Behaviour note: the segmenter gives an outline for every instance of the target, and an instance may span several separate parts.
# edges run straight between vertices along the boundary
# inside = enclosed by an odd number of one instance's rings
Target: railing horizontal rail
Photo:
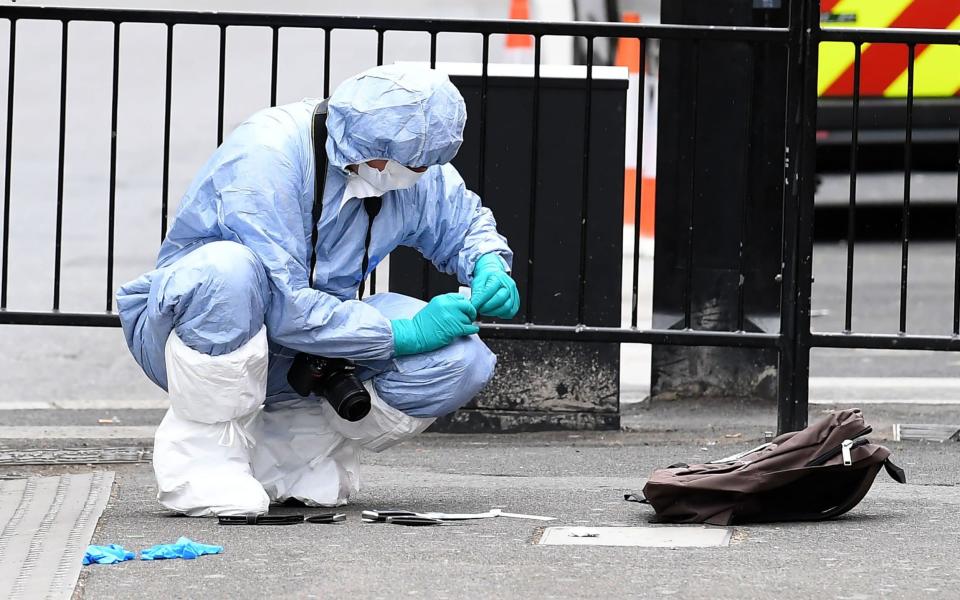
[[[955,44],[960,43],[960,30],[912,29],[830,28],[820,29],[818,34],[820,42],[887,43],[926,44]]]
[[[557,341],[640,343],[674,345],[694,345],[740,347],[779,347],[780,335],[762,333],[683,330],[634,329],[611,327],[481,324],[481,335],[488,339],[531,339]],[[120,327],[120,320],[116,313],[82,313],[13,311],[0,311],[0,324],[67,326]]]
[[[229,12],[194,12],[158,10],[99,9],[25,7],[0,6],[0,18],[15,19],[156,23],[175,25],[266,26],[277,27],[300,27],[334,29],[365,29],[387,31],[410,31],[456,33],[520,34],[596,37],[627,37],[669,39],[695,39],[749,42],[788,42],[788,28],[776,28],[727,26],[707,26],[582,22],[556,22],[505,20],[473,20],[339,16],[296,14],[272,14]]]
[[[811,335],[809,339],[811,347],[830,348],[906,350],[955,351],[960,351],[960,337],[952,336],[922,335],[870,334],[818,333]]]
[[[762,333],[685,330],[635,329],[609,327],[483,324],[481,328],[481,335],[488,339],[532,339],[556,341],[642,343],[650,344],[721,346],[734,347],[779,347],[781,335]]]
[[[43,312],[35,311],[20,311],[0,310],[0,325],[8,324],[13,325],[37,325],[60,326],[119,327],[121,324],[117,313],[72,313],[56,311]]]

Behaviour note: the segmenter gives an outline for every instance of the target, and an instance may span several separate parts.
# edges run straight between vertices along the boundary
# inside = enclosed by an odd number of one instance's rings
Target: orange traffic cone
[[[507,34],[506,38],[504,58],[507,62],[516,63],[532,63],[534,54],[534,44],[533,37],[529,35],[519,34]],[[530,20],[530,9],[529,0],[511,0],[509,12],[509,19],[514,20]]]
[[[656,118],[655,114],[648,110],[650,94],[646,93],[646,84],[643,67],[640,63],[640,40],[636,38],[620,38],[614,64],[628,68],[628,86],[625,151],[624,212],[624,225],[633,225],[639,220],[641,237],[646,239],[648,246],[654,235],[655,199],[655,153],[646,147],[655,143],[655,124],[646,122]],[[643,156],[637,156],[637,136],[643,132],[638,132],[638,119],[641,110],[644,111],[644,130],[648,133],[653,125],[653,135],[644,135],[644,149]],[[635,210],[638,170],[642,184],[641,193],[641,211],[638,220]],[[631,23],[640,23],[639,14],[634,12],[625,12],[621,21]]]

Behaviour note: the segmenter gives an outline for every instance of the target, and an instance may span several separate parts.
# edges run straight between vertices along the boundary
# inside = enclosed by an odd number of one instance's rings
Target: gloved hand
[[[476,263],[474,270],[474,276],[471,287],[471,302],[479,314],[506,319],[512,318],[517,314],[520,303],[519,294],[516,284],[510,275],[505,270],[502,259],[496,253],[490,253],[482,256]]]
[[[472,323],[478,313],[465,297],[457,293],[448,293],[435,297],[411,319],[397,319],[391,321],[394,337],[395,355],[400,356],[422,353],[448,346],[455,338],[478,333],[480,328]]]

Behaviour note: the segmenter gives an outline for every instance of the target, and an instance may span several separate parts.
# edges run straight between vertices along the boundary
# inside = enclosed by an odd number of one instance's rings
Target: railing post
[[[801,429],[807,425],[809,378],[810,336],[810,305],[812,286],[813,221],[815,180],[818,36],[819,30],[819,0],[792,0],[790,6],[789,67],[787,93],[788,105],[787,118],[785,174],[788,184],[784,199],[784,267],[782,275],[781,328],[782,341],[778,388],[778,429],[780,433]]]

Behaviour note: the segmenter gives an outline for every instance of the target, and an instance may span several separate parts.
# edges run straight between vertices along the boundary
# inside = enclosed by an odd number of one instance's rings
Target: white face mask
[[[382,172],[364,163],[358,165],[357,173],[359,177],[378,190],[383,193],[393,190],[406,189],[414,186],[423,174],[414,171],[392,160],[388,160]]]

